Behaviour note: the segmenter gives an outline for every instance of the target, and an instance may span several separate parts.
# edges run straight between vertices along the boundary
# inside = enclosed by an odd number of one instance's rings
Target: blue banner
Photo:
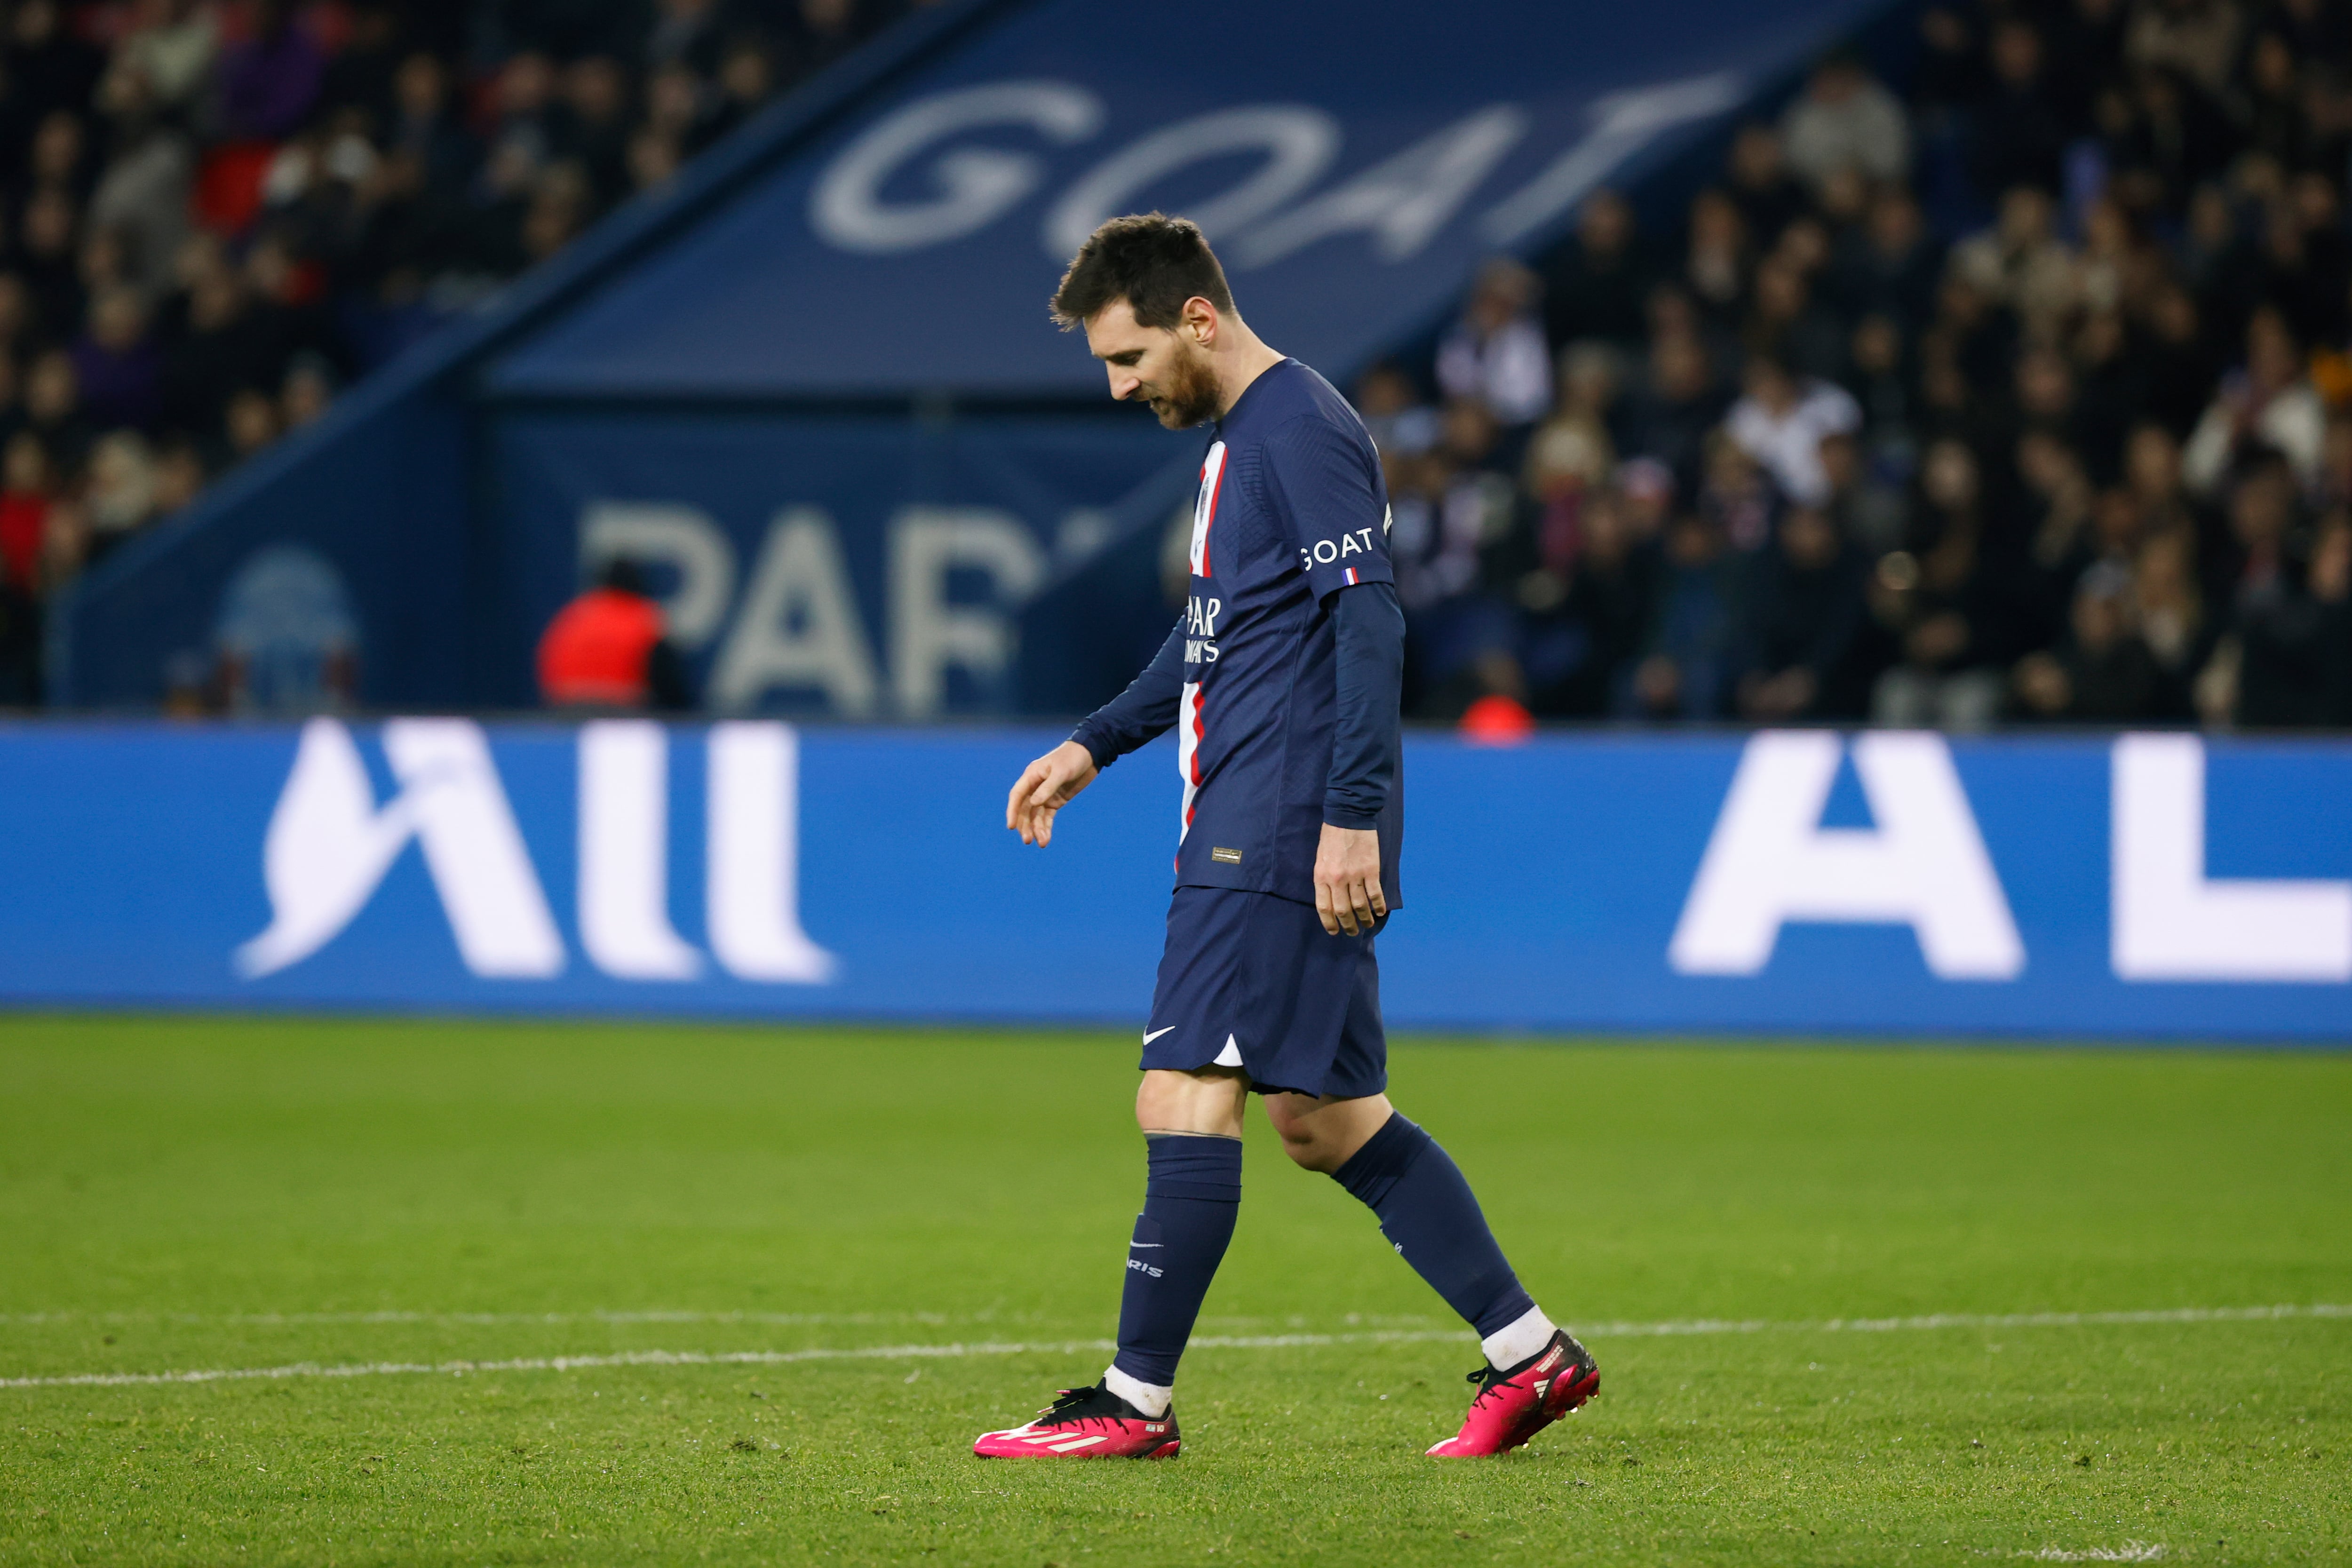
[[[674,727],[637,720],[539,726],[425,718],[257,728],[65,724],[0,726],[0,795],[12,805],[12,851],[0,860],[0,997],[10,1004],[1142,1022],[1158,954],[1179,793],[1165,742],[1111,769],[1064,815],[1050,849],[1024,849],[1001,826],[1004,790],[1054,733],[797,730],[775,720]],[[1551,736],[1507,751],[1409,741],[1404,907],[1380,942],[1387,1018],[1396,1026],[2306,1040],[2334,1046],[2352,1037],[2352,742],[2215,740],[2176,734],[1949,741],[1931,733],[1782,731],[1744,736]]]
[[[1099,395],[1102,371],[1044,320],[1055,279],[1087,234],[1108,216],[1160,208],[1196,218],[1216,244],[1242,310],[1276,345],[1341,380],[1452,310],[1471,270],[1490,254],[1529,251],[1566,229],[1578,202],[1602,182],[1633,182],[1772,93],[1843,33],[1895,9],[1874,0],[1783,0],[1768,7],[1715,0],[1650,0],[1641,6],[1540,5],[1501,0],[1382,8],[1198,0],[1181,14],[1185,33],[1217,46],[1183,52],[1168,9],[1137,0],[1036,0],[895,82],[711,218],[491,367],[485,383],[494,394],[566,396],[900,395],[909,385],[1018,395]]]
[[[1023,626],[1080,614],[1083,603],[1054,590],[1086,580],[1108,546],[1135,535],[1154,546],[1170,510],[1189,503],[1204,437],[1168,433],[1137,409],[1094,417],[967,417],[924,421],[888,417],[546,411],[502,416],[491,441],[505,525],[494,540],[486,665],[504,677],[484,703],[524,708],[538,700],[530,679],[533,641],[603,560],[625,555],[644,564],[703,706],[713,710],[923,721],[957,713],[1004,713],[1021,707]],[[1122,649],[1133,667],[1157,649],[1175,610],[1154,603],[1141,616],[1148,642]],[[1096,684],[1072,707],[1092,707],[1108,694]],[[1156,574],[1144,563],[1125,575],[1156,587]]]

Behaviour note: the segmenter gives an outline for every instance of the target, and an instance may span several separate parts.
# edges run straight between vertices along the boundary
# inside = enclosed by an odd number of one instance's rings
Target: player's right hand
[[[1066,742],[1031,763],[1009,792],[1005,826],[1020,835],[1024,844],[1042,846],[1050,844],[1054,816],[1092,781],[1098,772],[1087,749],[1074,742]]]

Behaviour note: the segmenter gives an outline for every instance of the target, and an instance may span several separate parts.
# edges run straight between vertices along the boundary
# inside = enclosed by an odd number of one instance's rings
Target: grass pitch
[[[1143,1163],[1129,1115],[1134,1046],[1107,1034],[6,1018],[0,1030],[0,1563],[1128,1563],[2313,1562],[2352,1560],[2352,1317],[2311,1310],[2352,1302],[2352,1058],[2137,1052],[1400,1045],[1393,1093],[1457,1155],[1538,1299],[1586,1333],[1604,1366],[1602,1397],[1516,1457],[1445,1466],[1419,1454],[1460,1418],[1475,1348],[1335,1184],[1292,1169],[1254,1118],[1240,1228],[1179,1390],[1187,1451],[1175,1464],[982,1463],[966,1445],[1103,1365]],[[293,1368],[289,1374],[175,1383],[38,1380]]]

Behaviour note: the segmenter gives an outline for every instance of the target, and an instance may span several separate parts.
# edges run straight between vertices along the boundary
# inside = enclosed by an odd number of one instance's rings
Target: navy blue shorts
[[[1385,1040],[1379,1001],[1373,933],[1328,935],[1314,907],[1269,894],[1227,889],[1185,886],[1175,889],[1140,1067],[1190,1071],[1209,1065],[1242,1066],[1257,1091],[1354,1098],[1381,1093],[1386,1087]]]

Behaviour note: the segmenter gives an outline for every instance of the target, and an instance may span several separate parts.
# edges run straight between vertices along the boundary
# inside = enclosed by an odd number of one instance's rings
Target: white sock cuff
[[[1165,1415],[1172,1401],[1172,1386],[1149,1385],[1114,1367],[1106,1368],[1103,1379],[1105,1388],[1152,1419]]]
[[[1538,1354],[1558,1330],[1539,1307],[1531,1307],[1525,1314],[1482,1341],[1482,1347],[1491,1365],[1498,1369],[1507,1369]]]

